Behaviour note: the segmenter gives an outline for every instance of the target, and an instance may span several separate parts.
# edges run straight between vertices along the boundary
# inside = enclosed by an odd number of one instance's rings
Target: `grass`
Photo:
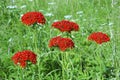
[[[15,0],[13,3],[12,0],[1,0],[0,3],[0,80],[119,80],[120,78],[120,43],[120,27],[119,29],[120,23],[120,1],[118,0],[35,0],[31,1],[27,0],[24,1],[20,0]],[[80,25],[80,30],[77,32],[72,32],[73,41],[75,42],[75,48],[71,50],[68,49],[67,51],[63,52],[56,48],[52,51],[48,46],[49,39],[53,37],[61,34],[60,31],[59,31],[55,29],[51,29],[51,24],[56,20],[60,20],[65,19],[64,15],[71,15],[73,16],[67,20],[75,21],[76,23]],[[22,69],[18,66],[15,66],[12,61],[11,58],[13,54],[19,51],[26,50],[26,49],[30,49],[31,50],[37,54],[37,64],[35,65],[31,65],[24,69]],[[47,22],[41,29],[41,26],[36,25],[36,28],[34,29],[23,24],[22,23],[20,19],[21,15],[29,11],[38,11],[42,12],[45,16],[47,20]],[[110,42],[102,44],[101,46],[93,42],[88,41],[87,38],[91,33],[96,31],[100,31],[108,34],[111,38]],[[18,8],[10,9],[6,7],[10,5],[12,6],[16,5],[17,7]],[[53,14],[53,16],[47,16],[48,12]],[[24,5],[27,7],[23,8],[20,7]]]

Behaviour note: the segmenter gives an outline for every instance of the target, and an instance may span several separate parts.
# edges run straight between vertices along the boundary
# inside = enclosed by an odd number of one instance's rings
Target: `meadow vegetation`
[[[120,80],[120,24],[120,0],[0,0],[0,80]],[[49,48],[48,46],[49,40],[53,37],[60,35],[66,35],[65,33],[61,33],[59,30],[55,29],[54,30],[51,26],[53,22],[59,20],[63,20],[63,19],[72,21],[76,22],[79,26],[79,31],[74,32],[71,32],[71,36],[76,46],[72,49],[68,49],[65,51],[61,51],[57,48]],[[30,50],[37,54],[37,62],[35,66],[30,63],[29,62],[27,68],[22,68],[19,66],[15,65],[11,59],[11,58],[15,53],[19,51],[23,51],[24,50]],[[42,12],[46,19],[46,24],[42,26],[40,25],[34,25],[34,27],[25,25],[21,21],[21,16],[25,13],[30,11],[37,11]],[[87,37],[93,32],[102,32],[106,33],[110,37],[110,41],[101,45],[97,44],[96,43],[92,41],[88,41]]]

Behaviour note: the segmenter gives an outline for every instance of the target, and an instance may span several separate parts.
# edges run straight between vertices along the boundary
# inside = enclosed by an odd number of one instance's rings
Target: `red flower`
[[[79,29],[78,23],[77,25],[76,23],[66,20],[61,20],[63,21],[58,21],[53,23],[52,25],[53,27],[58,29],[62,32],[70,32],[74,30],[74,31],[78,31]]]
[[[52,38],[49,43],[49,47],[56,47],[56,46],[60,48],[61,51],[64,51],[68,48],[73,48],[74,46],[74,42],[69,38],[63,38],[59,36]]]
[[[69,38],[63,38],[59,41],[58,45],[61,51],[64,51],[68,48],[73,48],[74,46],[74,42]]]
[[[24,67],[22,68],[26,67],[26,62],[29,61],[33,63],[34,64],[36,64],[36,57],[37,55],[31,51],[29,50],[23,50],[25,51],[15,53],[12,57],[13,62],[16,64],[18,64],[19,63],[21,67]]]
[[[92,33],[90,36],[89,34],[88,40],[92,40],[99,44],[103,44],[101,43],[106,42],[110,41],[110,39],[108,35],[104,33],[100,32],[96,32]]]
[[[49,47],[58,46],[58,44],[60,40],[62,37],[58,36],[53,38],[49,41]]]
[[[31,25],[36,23],[45,24],[46,21],[42,13],[38,12],[28,12],[24,14],[21,18],[22,22],[27,25]]]

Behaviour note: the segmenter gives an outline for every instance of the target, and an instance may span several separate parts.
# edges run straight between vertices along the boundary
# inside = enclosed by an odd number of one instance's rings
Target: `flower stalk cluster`
[[[26,67],[27,63],[27,61],[29,61],[34,64],[36,64],[37,60],[36,62],[37,55],[33,52],[29,50],[23,50],[25,51],[17,52],[12,56],[13,63],[14,62],[16,64],[21,64],[19,65],[23,68]],[[51,48],[52,47],[57,47],[62,51],[66,51],[69,47],[70,49],[74,48],[75,45],[72,39],[67,36],[68,37],[55,36],[57,37],[54,37],[49,40],[49,44],[47,45]],[[41,12],[28,12],[24,14],[21,18],[22,23],[28,26],[33,25],[37,23],[38,24],[42,24],[43,26],[46,22],[46,20],[44,16]],[[52,23],[52,27],[57,29],[63,33],[64,32],[70,35],[72,34],[69,34],[73,31],[79,31],[79,25],[77,23],[67,20],[62,20],[60,21],[54,22]],[[102,32],[95,32],[93,33],[88,36],[88,40],[94,41],[98,44],[100,44],[110,41],[110,39],[108,35]]]
[[[56,47],[60,48],[61,51],[64,51],[68,49],[69,48],[73,49],[72,48],[74,47],[74,43],[71,38],[67,38],[69,37],[65,38],[60,36],[55,36],[57,37],[53,37],[49,42],[49,47],[51,48],[52,47]],[[74,22],[73,22],[66,20],[61,20],[63,21],[58,21],[53,23],[52,26],[52,27],[57,29],[61,31],[62,32],[67,32],[65,33],[70,34],[72,30],[73,31],[78,31],[79,29],[79,25]]]

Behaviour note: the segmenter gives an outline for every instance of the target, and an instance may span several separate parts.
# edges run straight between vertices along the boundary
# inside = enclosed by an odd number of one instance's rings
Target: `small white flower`
[[[109,22],[109,24],[107,25],[111,26],[115,23]]]
[[[53,22],[56,22],[60,20],[58,20],[53,20]]]
[[[24,5],[20,7],[21,9],[26,8],[26,5]]]
[[[79,11],[75,13],[79,15],[79,17],[82,17],[83,13],[83,11]]]
[[[71,35],[72,38],[75,38],[75,36]]]
[[[54,3],[56,2],[50,2],[47,4],[52,5],[56,4]]]
[[[15,4],[14,6],[12,5],[8,6],[7,7],[7,8],[12,9],[17,8],[17,6]]]
[[[69,19],[73,16],[71,15],[65,15],[64,17],[65,19]]]
[[[12,38],[11,38],[7,41],[10,42],[12,41]]]
[[[83,11],[79,11],[77,12],[75,13],[77,14],[83,14]]]
[[[55,16],[51,13],[46,13],[45,16],[50,16],[48,17],[53,16]]]

